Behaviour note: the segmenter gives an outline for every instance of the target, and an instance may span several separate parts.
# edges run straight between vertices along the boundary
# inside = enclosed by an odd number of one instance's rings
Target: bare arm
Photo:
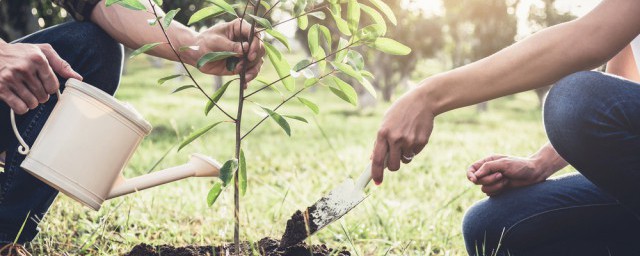
[[[636,82],[640,82],[640,75],[638,74],[638,70],[635,59],[634,60],[633,52],[630,45],[628,45],[621,51],[617,55],[607,62],[606,72],[623,77]]]
[[[405,164],[409,162],[413,156],[421,151],[426,144],[433,128],[433,120],[435,116],[447,111],[507,95],[532,89],[550,84],[571,73],[596,67],[613,57],[640,33],[640,0],[604,0],[601,4],[588,14],[580,19],[545,29],[491,56],[463,67],[424,80],[419,87],[401,97],[387,112],[379,130],[373,155],[372,177],[377,184],[382,181],[385,155],[389,154],[388,166],[390,170],[399,170],[401,158]]]
[[[243,48],[247,48],[248,44],[241,45],[238,41],[249,37],[251,25],[238,19],[231,22],[219,24],[200,33],[174,20],[167,29],[167,35],[176,48],[184,46],[198,46],[198,50],[187,50],[180,53],[185,63],[195,66],[200,57],[209,52],[227,51],[236,52],[239,57],[243,52]],[[91,21],[97,24],[116,40],[133,49],[139,48],[144,44],[167,41],[158,25],[150,26],[148,20],[154,20],[153,9],[147,0],[139,1],[147,7],[147,11],[140,11],[130,10],[119,5],[105,6],[104,1],[100,2],[93,10],[91,16]],[[264,50],[260,40],[254,40],[248,55],[250,62],[247,70],[247,82],[256,77],[261,67]],[[227,75],[238,74],[239,66],[244,65],[241,61],[233,72],[227,71],[223,60],[208,64],[199,70],[203,72],[215,75]],[[163,44],[152,49],[147,53],[174,61],[178,60],[173,51],[168,44]],[[165,15],[159,7],[155,7],[155,11],[160,15]]]

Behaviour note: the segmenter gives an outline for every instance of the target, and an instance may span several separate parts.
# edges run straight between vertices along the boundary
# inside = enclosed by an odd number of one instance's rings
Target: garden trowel
[[[280,248],[286,248],[298,244],[308,237],[341,217],[354,208],[368,196],[364,193],[364,189],[371,180],[371,163],[369,163],[365,170],[360,176],[355,183],[351,178],[344,181],[325,196],[309,207],[303,212],[298,210],[287,223],[285,232],[281,240]]]

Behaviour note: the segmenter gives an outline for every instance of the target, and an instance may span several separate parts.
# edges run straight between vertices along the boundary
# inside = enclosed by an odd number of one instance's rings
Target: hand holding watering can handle
[[[23,155],[24,155],[28,154],[30,150],[30,146],[26,143],[19,133],[16,123],[15,118],[15,114],[13,109],[10,109],[10,115],[12,127],[15,135],[21,145],[18,148],[18,152]],[[59,101],[61,94],[59,89],[56,93]]]

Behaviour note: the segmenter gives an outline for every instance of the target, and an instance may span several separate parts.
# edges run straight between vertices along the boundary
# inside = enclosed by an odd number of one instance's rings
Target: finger
[[[399,170],[400,166],[401,151],[401,147],[398,144],[398,142],[392,142],[389,142],[389,157],[387,165],[387,168],[391,171],[395,171]]]
[[[491,161],[493,161],[504,158],[507,156],[499,155],[491,155],[475,162],[472,166],[476,171],[485,163]]]
[[[379,134],[376,142],[374,147],[372,161],[372,178],[376,185],[380,185],[383,181],[383,177],[385,166],[385,159],[387,155],[388,151],[388,146],[385,138]]]
[[[488,175],[478,179],[477,184],[482,185],[491,185],[498,182],[501,182],[503,178],[503,174],[499,172],[498,172],[491,175]]]
[[[468,180],[475,184],[479,184],[477,182],[477,178],[474,173],[475,173],[476,170],[472,167],[474,166],[470,166],[467,170],[467,176]]]
[[[251,24],[246,21],[239,18],[233,21],[232,20],[233,28],[233,32],[234,36],[233,39],[248,39],[250,35],[251,31]]]
[[[2,94],[2,97],[9,107],[14,110],[15,113],[19,115],[25,114],[29,109],[25,103],[16,95],[11,91],[9,90]]]
[[[29,109],[35,109],[38,105],[38,101],[37,99],[31,92],[27,87],[27,85],[21,84],[20,85],[12,86],[11,89],[13,92],[15,94],[24,102]]]
[[[40,46],[42,51],[45,55],[47,59],[49,64],[53,70],[55,72],[61,76],[65,78],[72,78],[76,79],[81,80],[83,79],[81,75],[74,71],[68,62],[61,58],[50,45],[46,44]]]
[[[250,61],[255,61],[260,58],[263,56],[258,56],[262,53],[260,53],[262,45],[262,43],[259,38],[255,38],[253,41],[249,50],[249,55],[248,57]]]
[[[59,87],[59,82],[51,67],[47,64],[46,67],[41,68],[37,70],[36,75],[41,82],[44,88],[46,93],[49,95],[54,93],[58,91]]]
[[[412,147],[408,147],[405,145],[406,146],[402,148],[401,153],[401,159],[402,163],[406,164],[410,163],[415,155],[415,153],[413,153],[413,151]]]
[[[483,186],[481,187],[481,191],[490,196],[494,196],[499,194],[504,191],[508,184],[508,180],[506,179],[505,179],[500,182],[487,186]]]
[[[47,101],[49,97],[45,90],[44,85],[43,87],[42,83],[35,73],[30,73],[32,74],[22,75],[18,75],[19,80],[21,80],[23,84],[27,87],[36,98],[37,99],[39,103],[43,103]]]
[[[508,165],[507,162],[502,160],[503,159],[497,159],[499,160],[495,160],[486,162],[474,173],[476,177],[480,178],[486,175],[488,175],[495,172],[507,169]]]

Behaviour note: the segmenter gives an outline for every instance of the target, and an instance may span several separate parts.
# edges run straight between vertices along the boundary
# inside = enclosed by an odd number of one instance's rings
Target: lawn
[[[388,173],[382,186],[370,185],[370,197],[340,221],[333,224],[310,239],[309,243],[324,243],[336,247],[346,247],[357,255],[465,255],[460,225],[465,209],[485,195],[466,180],[465,171],[470,163],[491,153],[505,153],[526,157],[546,141],[537,100],[534,93],[529,92],[492,101],[489,112],[478,114],[473,106],[437,117],[435,130],[427,148],[409,164],[396,173]],[[271,120],[256,130],[244,143],[248,166],[248,193],[241,199],[242,239],[253,241],[266,236],[281,237],[286,221],[295,210],[308,206],[345,178],[357,176],[368,161],[379,122],[388,104],[380,104],[374,109],[360,111],[331,94],[323,87],[314,92],[304,92],[303,96],[321,104],[321,113],[316,116],[296,101],[282,109],[281,113],[306,116],[310,124],[293,121],[291,139]],[[138,243],[185,245],[190,244],[206,245],[232,241],[233,232],[233,193],[230,187],[211,208],[206,205],[206,195],[213,179],[192,178],[107,201],[99,212],[95,212],[64,196],[59,196],[41,225],[41,233],[30,247],[35,256],[65,252],[72,254],[111,255],[125,253]],[[172,150],[156,170],[185,163],[190,153],[203,153],[223,162],[233,156],[234,130],[232,124],[221,124],[202,138],[178,152],[172,147],[193,130],[221,119],[222,113],[214,111],[207,117],[203,116],[204,102],[196,91],[184,91],[171,95],[172,89],[189,82],[170,82],[163,86],[156,86],[156,79],[172,73],[174,66],[167,64],[162,68],[151,67],[141,56],[130,65],[127,75],[123,77],[117,97],[134,105],[154,126],[153,132],[143,142],[125,170],[125,176],[130,177],[146,173],[168,150]],[[267,91],[251,100],[272,108],[283,98],[276,91]],[[249,103],[245,113],[245,130],[261,118],[262,113],[256,105]],[[223,107],[234,113],[235,86],[222,100]],[[213,81],[209,77],[200,76],[200,81]],[[273,77],[273,71],[266,70],[267,77]]]

